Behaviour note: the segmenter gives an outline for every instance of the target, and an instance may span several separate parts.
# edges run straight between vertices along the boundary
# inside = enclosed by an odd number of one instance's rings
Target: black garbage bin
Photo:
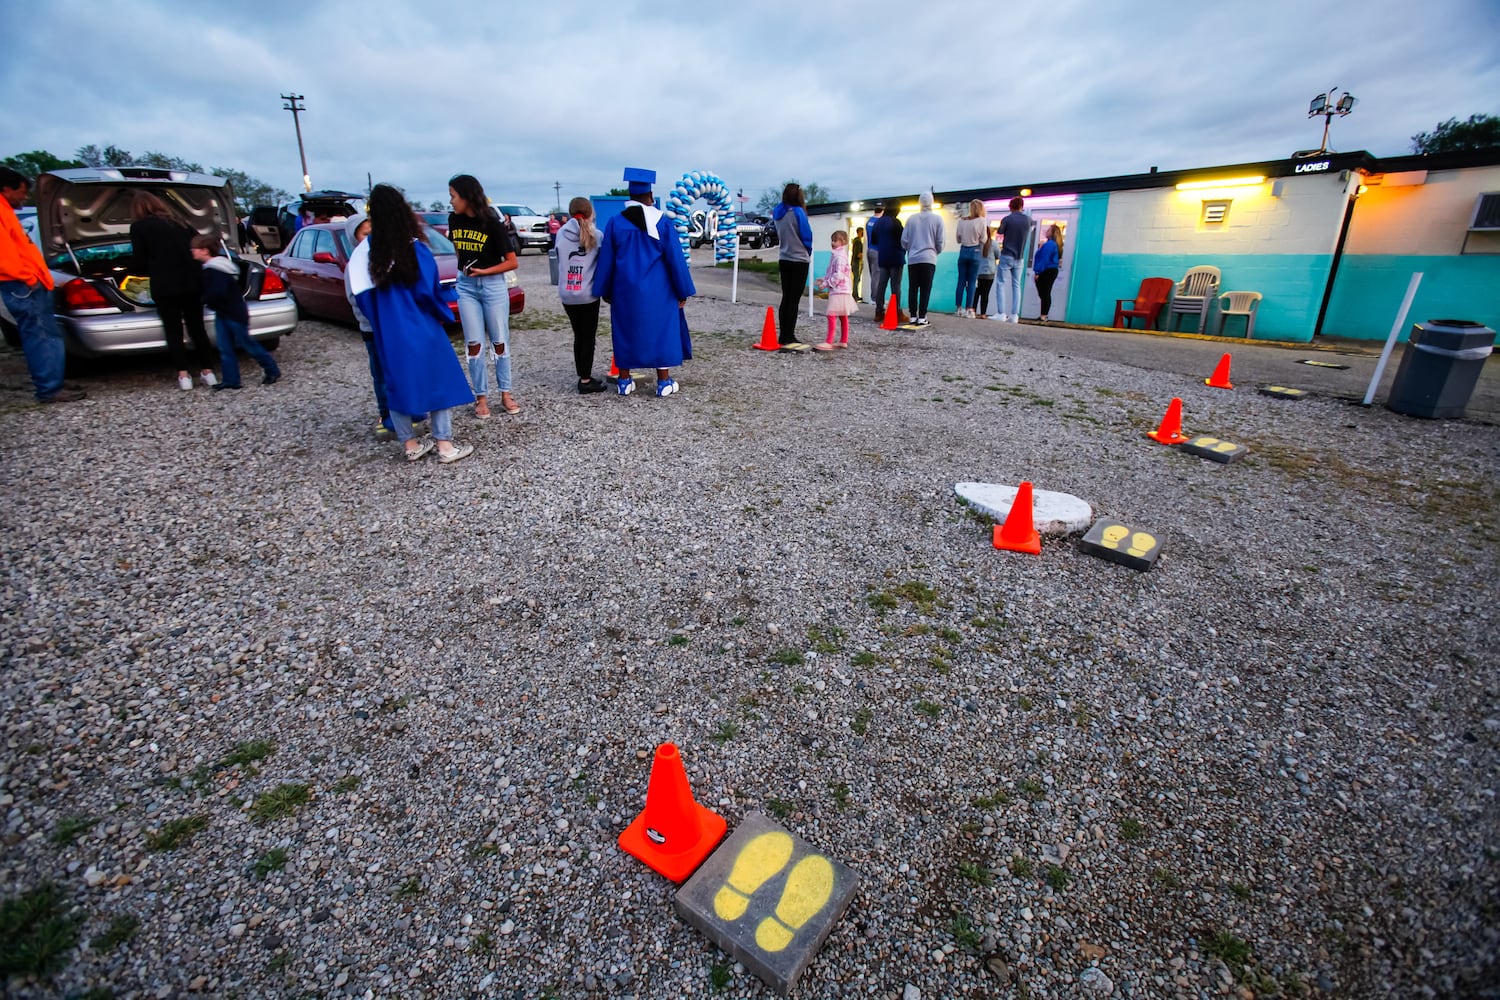
[[[559,256],[557,248],[555,244],[548,251],[548,259],[551,284],[555,286],[559,284]]]
[[[1386,403],[1388,409],[1409,415],[1428,418],[1456,418],[1462,416],[1495,341],[1495,331],[1473,321],[1441,319],[1414,324]]]

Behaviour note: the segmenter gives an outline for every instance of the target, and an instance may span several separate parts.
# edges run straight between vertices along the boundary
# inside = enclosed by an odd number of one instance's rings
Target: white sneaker
[[[193,381],[191,376],[183,374],[178,377],[177,382],[181,390],[188,391],[193,387]]]
[[[200,374],[200,380],[205,387],[214,387],[217,383],[217,379],[212,371],[205,371]]]

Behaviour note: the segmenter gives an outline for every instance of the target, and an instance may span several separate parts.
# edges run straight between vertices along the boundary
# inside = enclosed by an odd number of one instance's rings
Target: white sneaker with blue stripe
[[[658,381],[656,387],[656,395],[659,397],[665,397],[678,392],[680,387],[673,379],[667,378]]]

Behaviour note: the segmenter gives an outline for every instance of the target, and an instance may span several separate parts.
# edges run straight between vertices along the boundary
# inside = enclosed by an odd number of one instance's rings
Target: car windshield
[[[420,217],[427,223],[434,225],[446,225],[448,221],[449,217],[448,213],[442,212],[427,212],[420,213]]]
[[[434,255],[451,255],[456,254],[456,250],[452,242],[431,227],[424,225],[423,232],[429,247]]]
[[[498,211],[510,216],[535,216],[539,214],[529,207],[521,205],[496,205],[495,207]]]

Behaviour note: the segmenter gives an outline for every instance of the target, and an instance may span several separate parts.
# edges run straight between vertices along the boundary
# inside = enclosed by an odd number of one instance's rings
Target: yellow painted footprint
[[[793,841],[789,835],[780,831],[769,831],[752,839],[737,856],[726,884],[719,889],[714,899],[714,910],[722,920],[735,921],[745,914],[751,895],[786,865],[793,851]]]
[[[800,860],[789,873],[784,891],[776,908],[774,917],[766,917],[756,930],[756,944],[766,952],[778,952],[791,943],[797,930],[820,911],[831,897],[834,886],[834,871],[827,859],[818,855],[809,855]]]
[[[1130,539],[1130,546],[1127,550],[1128,555],[1136,557],[1143,556],[1157,545],[1157,539],[1152,535],[1145,532],[1135,532]]]
[[[1108,525],[1102,532],[1100,544],[1105,548],[1118,550],[1120,541],[1129,533],[1129,529],[1123,525]]]

